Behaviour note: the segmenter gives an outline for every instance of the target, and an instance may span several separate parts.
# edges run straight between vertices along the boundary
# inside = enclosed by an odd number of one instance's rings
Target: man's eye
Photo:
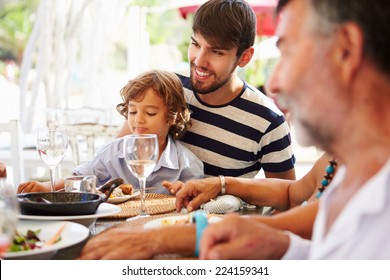
[[[212,50],[211,52],[218,55],[223,55],[223,52],[216,50]]]

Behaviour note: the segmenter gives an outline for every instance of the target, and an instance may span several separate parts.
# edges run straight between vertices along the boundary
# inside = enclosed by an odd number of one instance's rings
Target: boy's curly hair
[[[131,80],[122,88],[120,92],[123,102],[116,106],[117,111],[127,119],[128,115],[128,107],[129,101],[133,100],[142,99],[147,89],[152,88],[155,93],[162,98],[164,103],[167,108],[167,119],[171,124],[168,132],[174,139],[178,139],[182,137],[190,126],[191,125],[190,116],[190,112],[184,97],[184,92],[182,84],[179,78],[173,73],[162,70],[152,70],[143,73]]]

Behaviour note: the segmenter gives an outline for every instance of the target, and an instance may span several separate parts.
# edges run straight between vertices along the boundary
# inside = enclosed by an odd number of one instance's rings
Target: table
[[[90,238],[94,235],[90,234],[90,236],[84,241],[67,248],[58,251],[53,257],[53,259],[58,260],[69,260],[76,259],[79,255],[82,249],[88,240]],[[108,218],[99,218],[95,223],[95,231],[97,235],[101,232],[114,226],[116,226],[126,222],[126,218],[115,218],[112,217]],[[180,215],[179,213],[173,210],[166,213],[158,214],[154,214],[149,217],[137,219],[138,220],[127,222],[128,223],[133,223],[134,227],[138,229],[142,229],[144,224],[152,220],[164,217]],[[263,211],[263,207],[256,207],[252,208],[246,208],[242,209],[237,212],[240,215],[261,215]],[[150,199],[146,198],[146,202],[151,201],[150,198],[158,194],[149,194],[149,198]],[[168,199],[169,198],[164,198],[161,200]],[[180,213],[184,215],[186,213]]]

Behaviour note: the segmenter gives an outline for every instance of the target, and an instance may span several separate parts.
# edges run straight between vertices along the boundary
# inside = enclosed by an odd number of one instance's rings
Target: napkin
[[[241,209],[243,205],[244,202],[240,199],[234,196],[230,195],[223,195],[215,198],[206,203],[202,204],[200,208],[207,212],[211,214],[223,214],[237,211]]]

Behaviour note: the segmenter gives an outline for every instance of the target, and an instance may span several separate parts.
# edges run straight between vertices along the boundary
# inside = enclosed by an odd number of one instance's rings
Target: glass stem
[[[140,188],[141,207],[140,215],[147,215],[146,211],[145,198],[146,193],[145,192],[145,178],[139,178]]]
[[[51,167],[49,168],[50,172],[50,178],[51,182],[50,187],[50,191],[53,192],[55,191],[55,170],[56,168]]]

